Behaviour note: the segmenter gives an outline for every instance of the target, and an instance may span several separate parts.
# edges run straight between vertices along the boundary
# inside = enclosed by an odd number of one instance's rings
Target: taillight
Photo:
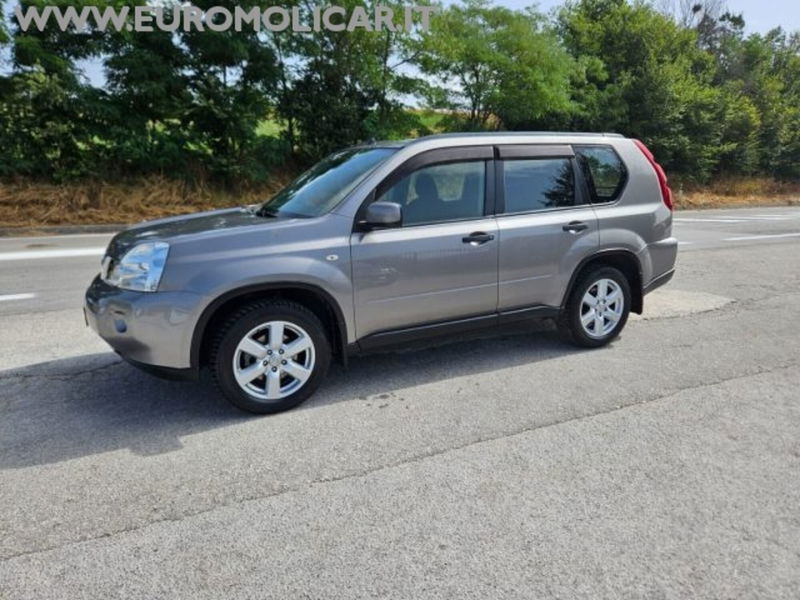
[[[672,193],[668,183],[667,177],[665,172],[661,165],[656,161],[654,156],[644,143],[639,140],[632,140],[635,144],[645,156],[655,170],[664,204],[671,210],[673,210]]]

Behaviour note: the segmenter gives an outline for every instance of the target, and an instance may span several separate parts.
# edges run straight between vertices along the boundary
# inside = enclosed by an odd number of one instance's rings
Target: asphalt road
[[[675,229],[682,244],[674,282],[647,298],[644,318],[634,319],[617,342],[600,351],[580,351],[562,345],[547,327],[416,351],[356,359],[347,371],[335,367],[323,389],[299,410],[259,419],[235,411],[202,384],[161,382],[126,366],[83,326],[79,302],[109,236],[0,239],[0,598],[676,598],[797,598],[800,585],[800,208],[678,212]]]

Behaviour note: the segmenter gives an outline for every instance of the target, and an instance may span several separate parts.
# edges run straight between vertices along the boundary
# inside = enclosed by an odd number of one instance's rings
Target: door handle
[[[494,239],[495,236],[492,234],[488,234],[484,232],[474,232],[469,235],[462,238],[462,243],[468,243],[474,246],[480,245],[488,242]]]
[[[573,221],[568,224],[562,227],[563,231],[573,233],[578,233],[587,230],[589,226],[585,223],[580,221]]]

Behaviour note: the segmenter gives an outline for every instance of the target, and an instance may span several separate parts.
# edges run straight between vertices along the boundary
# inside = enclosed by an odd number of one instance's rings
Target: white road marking
[[[21,293],[19,294],[14,294],[0,295],[0,302],[7,301],[25,300],[35,298],[37,294],[29,293]]]
[[[775,234],[760,235],[746,236],[726,238],[722,241],[748,241],[794,237],[800,237],[800,232],[795,233]]]
[[[114,236],[116,232],[110,232],[106,233],[90,233],[68,234],[51,235],[47,234],[36,236],[0,236],[0,242],[5,241],[35,241],[44,242],[55,239],[74,239],[87,238],[106,237],[110,238]]]
[[[748,221],[782,221],[794,219],[796,217],[788,216],[743,216],[735,218]]]
[[[679,246],[686,245],[691,245],[695,243],[693,242],[683,241],[679,241],[678,244]]]
[[[91,256],[102,256],[107,248],[103,247],[93,247],[91,248],[78,248],[46,250],[39,250],[7,252],[0,252],[0,261],[8,261],[55,258]]]
[[[676,217],[672,220],[676,222],[697,223],[739,223],[757,221],[762,221],[773,222],[797,219],[800,214],[787,214],[779,214],[737,215],[727,216],[723,215],[715,217]]]
[[[735,218],[688,218],[680,217],[678,218],[673,218],[673,222],[712,223],[738,223],[747,222],[743,219]]]

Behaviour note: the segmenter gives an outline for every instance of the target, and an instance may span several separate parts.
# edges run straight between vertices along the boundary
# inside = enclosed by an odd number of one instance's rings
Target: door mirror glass
[[[395,202],[377,201],[368,205],[363,223],[368,229],[381,228],[399,227],[402,223],[402,207]]]

